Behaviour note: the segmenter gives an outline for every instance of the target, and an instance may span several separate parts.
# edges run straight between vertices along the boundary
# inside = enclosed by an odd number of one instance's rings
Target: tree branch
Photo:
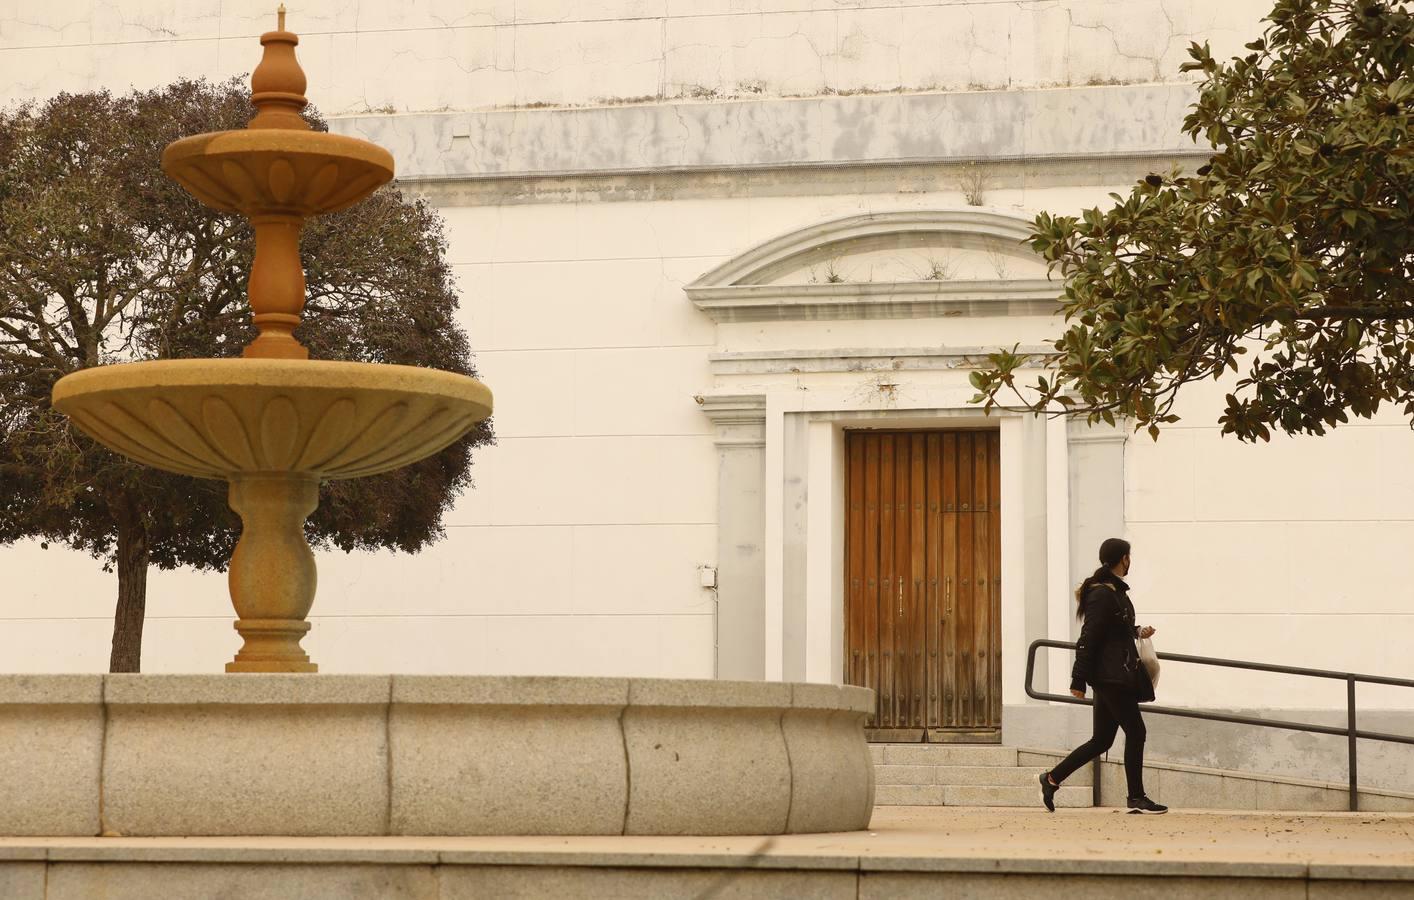
[[[1316,321],[1334,318],[1346,318],[1366,320],[1395,320],[1414,319],[1414,306],[1379,309],[1380,308],[1326,306],[1304,311],[1297,314],[1296,319]]]

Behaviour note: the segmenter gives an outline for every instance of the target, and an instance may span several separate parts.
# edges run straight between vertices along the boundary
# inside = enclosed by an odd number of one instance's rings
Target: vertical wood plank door
[[[867,724],[870,739],[901,741],[997,741],[1000,736],[1000,440],[994,429],[908,432],[852,431],[846,435],[845,682],[875,689],[877,708]]]

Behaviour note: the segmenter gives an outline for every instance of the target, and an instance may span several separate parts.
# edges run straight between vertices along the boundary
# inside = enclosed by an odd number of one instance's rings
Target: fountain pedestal
[[[225,665],[228,672],[313,672],[318,670],[298,644],[310,627],[305,619],[313,603],[317,582],[315,559],[304,537],[304,522],[318,505],[318,479],[305,473],[264,473],[234,476],[230,483],[229,504],[241,517],[244,531],[231,559],[229,570],[230,595],[239,618],[233,624],[245,642],[233,661]]]

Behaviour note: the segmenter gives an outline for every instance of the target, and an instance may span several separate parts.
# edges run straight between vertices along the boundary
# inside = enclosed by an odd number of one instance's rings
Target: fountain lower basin
[[[253,835],[731,835],[846,831],[867,828],[874,800],[874,774],[861,724],[874,707],[871,690],[833,685],[662,679],[477,676],[239,675],[0,675],[0,747],[0,835],[246,836]]]

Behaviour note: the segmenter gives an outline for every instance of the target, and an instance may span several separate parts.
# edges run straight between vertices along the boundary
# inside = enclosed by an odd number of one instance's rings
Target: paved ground
[[[1161,816],[1134,816],[1115,809],[1062,810],[1053,815],[1042,811],[906,807],[877,808],[870,835],[841,835],[832,840],[859,847],[859,855],[950,858],[990,856],[1004,860],[1084,860],[1089,861],[1199,863],[1203,862],[1405,867],[1414,880],[1414,814],[1177,812]]]
[[[631,866],[703,866],[732,868],[899,869],[918,871],[1138,873],[1161,870],[1169,874],[1215,874],[1214,869],[1251,876],[1291,877],[1320,867],[1326,877],[1414,879],[1414,814],[1176,812],[1157,817],[1140,817],[1109,809],[1060,811],[916,807],[880,807],[869,831],[840,834],[721,838],[655,837],[305,838],[0,838],[0,859],[274,862],[454,862],[468,864]]]

